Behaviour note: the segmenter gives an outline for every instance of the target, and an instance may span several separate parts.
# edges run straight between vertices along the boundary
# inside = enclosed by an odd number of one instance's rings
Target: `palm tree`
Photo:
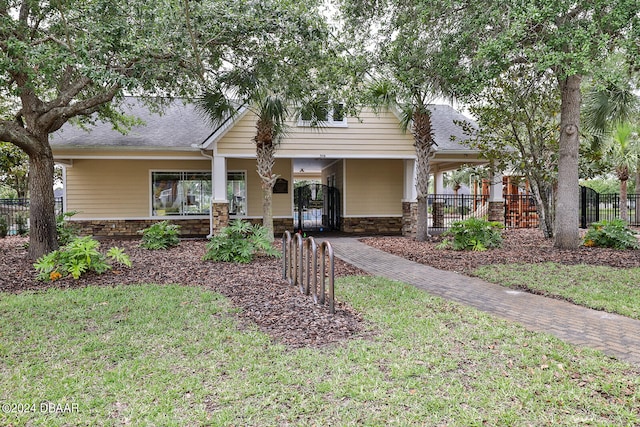
[[[198,108],[216,125],[237,115],[243,107],[256,114],[256,133],[253,139],[256,146],[257,172],[261,180],[263,207],[263,225],[268,231],[268,236],[273,240],[274,236],[272,198],[273,187],[279,176],[273,173],[273,167],[275,163],[275,155],[278,145],[286,130],[286,121],[289,115],[287,104],[282,95],[259,88],[242,93],[242,104],[228,94],[237,94],[240,88],[246,87],[246,81],[229,79],[226,86],[217,90],[208,92],[196,101]],[[238,74],[230,73],[230,77],[242,77]]]
[[[620,217],[623,221],[628,222],[627,195],[627,182],[630,176],[640,159],[640,147],[637,135],[630,124],[626,122],[622,122],[617,125],[606,145],[604,150],[605,156],[615,169],[616,175],[620,182],[620,196],[619,203]]]
[[[436,145],[431,119],[431,112],[428,107],[431,93],[418,86],[413,87],[410,93],[410,100],[403,100],[397,92],[393,83],[388,80],[380,80],[373,83],[371,87],[371,97],[375,108],[383,107],[389,109],[395,108],[399,110],[402,131],[410,131],[413,137],[416,154],[416,182],[417,204],[417,222],[415,238],[419,241],[425,241],[430,237],[428,231],[428,195],[430,172],[430,160]]]
[[[640,123],[640,98],[635,92],[630,78],[620,81],[610,81],[601,86],[596,86],[585,95],[584,110],[584,118],[585,128],[591,138],[591,146],[589,150],[596,158],[604,154],[604,159],[612,161],[621,185],[620,210],[622,219],[628,220],[628,213],[626,207],[627,191],[627,181],[631,172],[635,171],[636,193],[640,187],[640,157],[634,165],[628,164],[629,156],[633,159],[636,144],[633,140],[632,123]],[[640,224],[640,210],[636,205],[635,214],[635,222]],[[607,153],[603,153],[606,147]]]

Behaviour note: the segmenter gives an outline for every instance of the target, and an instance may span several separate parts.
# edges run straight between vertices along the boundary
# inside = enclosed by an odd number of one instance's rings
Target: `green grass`
[[[550,295],[562,297],[576,304],[633,318],[640,319],[640,268],[625,269],[602,266],[580,265],[564,265],[553,263],[542,263],[540,264],[519,264],[483,266],[475,270],[474,274],[483,279],[509,287],[532,290]]]
[[[546,425],[636,425],[640,423],[640,371],[594,351],[574,348],[550,336],[534,333],[477,311],[430,296],[410,286],[382,279],[353,277],[337,281],[341,297],[362,312],[370,331],[339,347],[291,349],[272,343],[267,336],[252,328],[240,327],[234,310],[225,298],[204,289],[176,286],[95,287],[0,296],[0,425],[27,426],[127,425],[144,426],[216,426],[231,425],[280,426],[284,425],[319,426],[450,425],[454,426],[497,425],[509,426]],[[39,413],[40,402],[77,405],[72,413]],[[3,408],[16,403],[37,405],[35,413],[7,413]]]

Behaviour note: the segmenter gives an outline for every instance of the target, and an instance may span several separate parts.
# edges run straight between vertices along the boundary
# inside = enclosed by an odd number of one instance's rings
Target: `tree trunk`
[[[430,237],[428,230],[428,205],[427,207],[430,167],[430,159],[434,142],[430,115],[429,111],[424,108],[413,113],[413,133],[416,151],[416,181],[417,203],[416,241],[427,241]]]
[[[273,184],[265,183],[264,180],[262,184],[263,200],[263,225],[267,230],[267,234],[270,241],[274,241],[274,232],[273,217],[272,198]]]
[[[581,94],[580,87],[582,76],[574,75],[558,80],[561,91],[561,108],[558,168],[558,189],[556,197],[554,247],[561,249],[577,249],[579,244],[579,187],[578,162]]]
[[[257,171],[262,181],[263,203],[263,225],[268,231],[268,236],[271,241],[274,241],[273,210],[272,203],[272,193],[274,185],[278,176],[272,173],[275,162],[275,147],[271,144],[257,144]]]
[[[625,223],[629,223],[629,216],[627,206],[627,198],[628,200],[627,191],[627,179],[620,179],[620,192],[619,205],[620,217]]]
[[[58,248],[56,229],[55,206],[53,188],[54,164],[53,157],[48,140],[48,135],[39,138],[42,149],[37,153],[31,153],[29,157],[29,178],[30,216],[29,247],[28,254],[31,259],[36,259]]]
[[[536,201],[539,224],[539,228],[543,231],[543,234],[546,239],[551,239],[554,237],[553,228],[553,206],[550,197],[551,193],[550,189],[547,185],[530,179],[532,192]]]

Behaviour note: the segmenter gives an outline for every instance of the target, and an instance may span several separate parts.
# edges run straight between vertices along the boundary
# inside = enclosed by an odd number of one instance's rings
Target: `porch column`
[[[416,178],[415,160],[411,159],[409,160],[404,160],[404,192],[402,202],[402,210],[403,214],[402,221],[402,236],[414,237],[416,233],[417,221],[417,201]]]
[[[498,173],[490,172],[489,206],[488,217],[488,221],[497,221],[503,223],[505,220],[503,186],[503,173],[496,172]]]
[[[212,198],[210,212],[210,233],[208,237],[211,237],[219,232],[220,229],[227,226],[229,222],[229,203],[227,199],[226,188],[227,176],[226,157],[220,156],[214,156],[212,159]]]
[[[444,173],[440,171],[436,171],[438,172],[434,172],[434,194],[443,194],[444,192]]]

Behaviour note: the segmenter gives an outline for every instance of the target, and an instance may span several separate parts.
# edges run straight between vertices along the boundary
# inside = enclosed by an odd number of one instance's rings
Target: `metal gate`
[[[339,230],[340,226],[340,198],[338,188],[320,184],[309,184],[295,188],[294,195],[294,223],[296,227],[296,231],[326,231]]]
[[[588,187],[580,186],[580,228],[587,228],[591,223],[600,221],[600,214],[599,203],[600,205],[599,195],[596,191]]]

